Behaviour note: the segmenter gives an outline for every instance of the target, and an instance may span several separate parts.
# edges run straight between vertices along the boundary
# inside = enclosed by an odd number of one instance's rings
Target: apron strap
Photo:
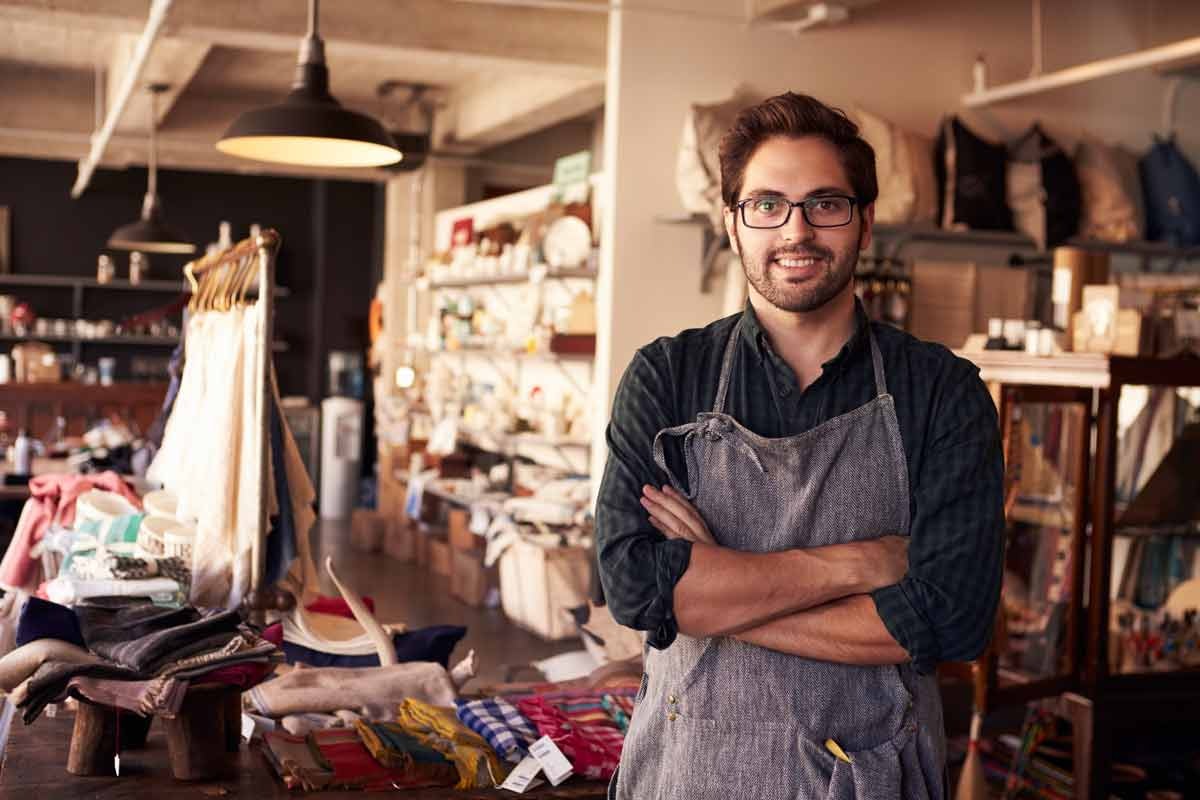
[[[882,357],[875,338],[870,321],[867,321],[867,331],[871,354],[873,371],[877,396],[883,396],[888,394],[886,382],[886,377],[882,361]]]
[[[730,335],[725,348],[716,398],[712,413],[723,414],[728,388],[733,358],[736,351],[736,346],[744,317],[744,313],[735,325]]]
[[[693,435],[697,427],[697,423],[688,423],[661,430],[656,434],[653,444],[653,458],[655,463],[668,477],[672,486],[689,500],[694,496],[696,481],[696,469],[692,448],[685,445],[683,448],[687,472],[687,483],[686,488],[669,466],[665,458],[663,436]]]

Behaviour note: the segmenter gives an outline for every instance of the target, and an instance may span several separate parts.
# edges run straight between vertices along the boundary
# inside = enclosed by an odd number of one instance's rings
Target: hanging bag
[[[1174,137],[1161,138],[1156,135],[1154,145],[1139,163],[1147,217],[1147,238],[1152,241],[1164,241],[1178,247],[1200,245],[1200,177],[1193,166],[1175,144]]]

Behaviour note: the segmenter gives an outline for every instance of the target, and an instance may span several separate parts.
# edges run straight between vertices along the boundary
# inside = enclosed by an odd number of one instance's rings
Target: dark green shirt
[[[924,342],[885,324],[869,323],[859,305],[856,332],[804,392],[791,369],[773,349],[749,303],[731,376],[726,411],[760,436],[775,438],[796,435],[869,402],[875,395],[866,325],[871,324],[881,352],[889,391],[893,396],[909,472],[910,518],[909,572],[900,583],[872,593],[881,620],[921,672],[928,672],[940,661],[974,659],[987,643],[999,596],[1004,542],[1002,454],[995,407],[976,367],[938,344]],[[609,609],[620,623],[648,632],[649,645],[665,649],[678,634],[673,605],[673,589],[689,564],[691,543],[667,539],[652,527],[640,502],[643,484],[664,485],[668,481],[652,460],[652,444],[657,431],[689,422],[713,407],[725,345],[740,314],[658,340],[637,351],[617,390],[607,436],[609,455],[597,503],[597,547],[599,567]]]

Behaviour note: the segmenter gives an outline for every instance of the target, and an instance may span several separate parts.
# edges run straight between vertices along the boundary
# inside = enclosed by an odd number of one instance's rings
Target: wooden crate
[[[450,578],[451,572],[451,550],[447,537],[443,535],[428,536],[429,564],[429,570],[434,574]]]
[[[483,564],[482,553],[455,549],[451,547],[451,594],[457,599],[469,606],[477,608],[486,607],[486,602],[491,591],[499,586],[499,573],[496,567],[488,569]]]
[[[383,550],[386,555],[403,563],[410,563],[416,560],[416,534],[413,523],[402,517],[393,517],[386,522],[386,531]]]
[[[484,537],[477,536],[469,530],[470,512],[463,509],[453,509],[448,512],[448,533],[450,545],[453,550],[471,553],[484,550]]]
[[[384,516],[375,510],[365,509],[354,509],[352,513],[351,546],[358,550],[370,553],[377,552],[382,549],[386,528]]]

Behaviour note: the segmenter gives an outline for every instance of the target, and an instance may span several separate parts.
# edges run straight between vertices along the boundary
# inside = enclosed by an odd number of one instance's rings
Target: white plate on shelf
[[[573,216],[565,216],[553,222],[548,229],[542,244],[544,260],[553,269],[574,269],[586,264],[592,248],[592,236],[590,228],[583,220]]]

